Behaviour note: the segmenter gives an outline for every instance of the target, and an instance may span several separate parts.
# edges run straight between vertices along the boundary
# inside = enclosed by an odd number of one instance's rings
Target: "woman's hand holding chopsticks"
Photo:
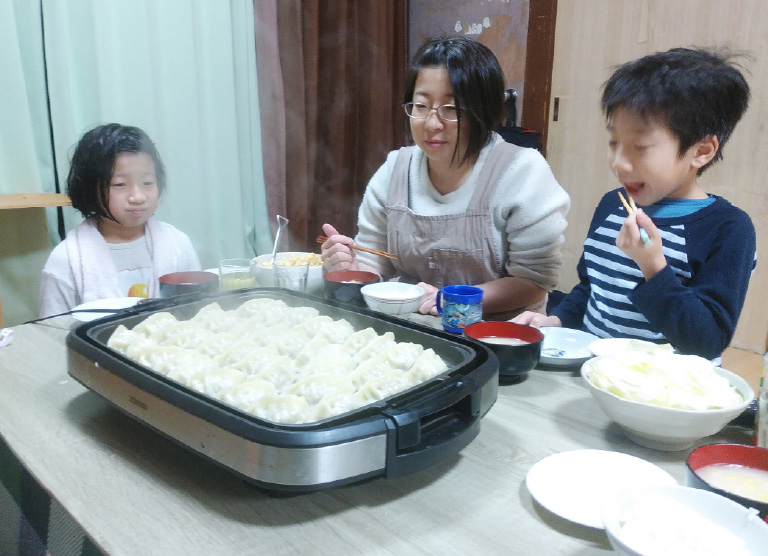
[[[667,265],[662,249],[661,237],[657,228],[650,217],[646,215],[644,211],[636,206],[633,199],[629,196],[629,204],[619,191],[619,197],[629,213],[623,224],[616,239],[616,246],[635,261],[646,279],[652,278]]]

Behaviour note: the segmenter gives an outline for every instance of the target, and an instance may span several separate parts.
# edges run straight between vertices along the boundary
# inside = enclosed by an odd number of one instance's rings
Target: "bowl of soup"
[[[768,449],[749,445],[731,444],[708,444],[692,450],[686,461],[686,483],[690,486],[711,491],[726,497],[748,508],[755,508],[763,519],[768,521]]]
[[[366,285],[380,282],[380,276],[374,272],[352,270],[330,271],[323,276],[324,284],[324,291],[326,299],[332,300],[360,307],[367,307],[366,303],[360,290]]]
[[[486,344],[496,355],[499,362],[499,376],[500,382],[509,383],[518,382],[524,378],[539,362],[544,335],[539,329],[529,326],[505,321],[501,322],[484,321],[468,325],[463,330],[463,335]]]

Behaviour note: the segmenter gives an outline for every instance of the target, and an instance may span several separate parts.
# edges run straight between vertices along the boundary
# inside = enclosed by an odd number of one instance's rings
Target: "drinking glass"
[[[253,263],[251,259],[237,259],[225,259],[221,261],[219,265],[220,281],[220,290],[224,291],[255,287],[255,275],[253,271]]]

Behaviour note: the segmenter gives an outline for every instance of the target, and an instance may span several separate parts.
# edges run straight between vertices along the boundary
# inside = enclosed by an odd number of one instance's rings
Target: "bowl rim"
[[[752,511],[732,499],[720,495],[714,492],[685,485],[671,485],[622,490],[609,496],[602,502],[600,512],[607,535],[612,545],[623,551],[633,548],[624,542],[619,535],[620,511],[634,498],[645,495],[656,495],[662,498],[667,497],[698,511],[698,507],[705,509],[699,513],[708,519],[712,520],[711,513],[725,512],[748,522],[760,524],[762,520],[751,521]],[[760,529],[759,525],[749,525],[756,528],[754,535],[766,537],[766,532]],[[708,502],[694,505],[691,502]],[[718,519],[713,522],[720,524]]]
[[[211,282],[219,280],[219,275],[215,273],[203,270],[198,271],[180,271],[168,273],[161,276],[158,279],[161,284],[176,286],[191,285],[198,285],[207,284]],[[193,277],[198,279],[193,281]]]
[[[545,335],[537,328],[532,326],[505,321],[482,321],[470,324],[463,328],[463,334],[477,341],[483,341],[479,338],[493,337],[500,338],[512,338],[527,341],[527,345],[543,343]],[[504,328],[520,330],[524,335],[528,335],[532,334],[538,336],[538,340],[531,340],[511,333],[506,335],[501,332],[495,333],[495,332],[475,334],[469,333],[476,330],[489,329],[500,329]],[[514,348],[519,346],[510,346]]]
[[[594,357],[583,363],[580,370],[580,374],[587,384],[590,391],[594,391],[624,403],[637,407],[651,408],[679,415],[723,415],[733,413],[740,413],[752,402],[755,395],[754,391],[750,385],[740,376],[719,366],[714,367],[714,371],[721,376],[728,378],[729,382],[738,390],[740,395],[744,398],[740,404],[726,408],[697,410],[683,409],[651,404],[627,399],[599,387],[593,383],[586,373],[589,366],[602,357]],[[745,392],[740,386],[747,387]],[[735,378],[739,384],[734,383]]]
[[[323,279],[327,282],[338,284],[348,283],[341,279],[341,276],[350,274],[357,275],[365,274],[374,277],[358,284],[362,286],[381,282],[381,277],[377,273],[369,271],[351,270],[340,270],[338,271],[332,271],[323,274]]]

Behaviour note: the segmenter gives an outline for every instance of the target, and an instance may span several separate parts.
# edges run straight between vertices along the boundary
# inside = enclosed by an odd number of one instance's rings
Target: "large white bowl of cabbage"
[[[619,425],[630,439],[641,445],[658,450],[675,451],[689,448],[699,439],[717,433],[744,410],[754,397],[754,390],[742,378],[698,356],[677,354],[666,350],[630,350],[591,359],[583,364],[581,373],[592,396],[606,415]]]

